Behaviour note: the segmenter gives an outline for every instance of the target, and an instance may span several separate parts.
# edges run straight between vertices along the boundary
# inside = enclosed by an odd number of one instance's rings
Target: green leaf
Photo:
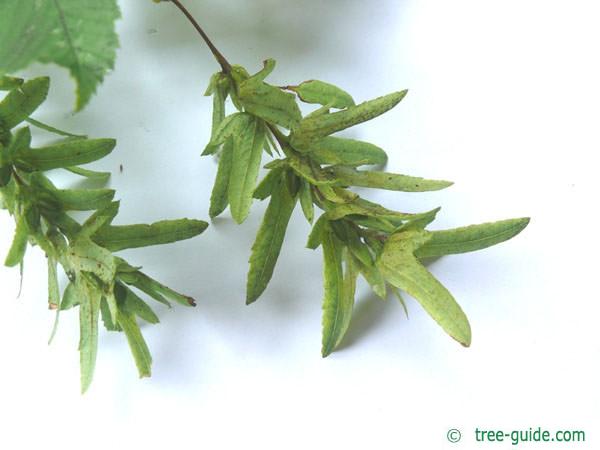
[[[215,134],[221,122],[224,120],[226,111],[225,110],[226,93],[222,89],[218,88],[215,92],[213,99],[212,133]]]
[[[374,263],[373,257],[370,252],[368,246],[362,241],[358,231],[354,225],[345,221],[332,222],[336,225],[333,230],[337,230],[338,226],[344,224],[344,237],[343,242],[347,245],[348,249],[362,264],[370,266]]]
[[[233,159],[233,136],[230,136],[224,145],[220,156],[218,168],[213,189],[211,193],[209,213],[210,217],[213,218],[221,214],[228,207],[228,192]]]
[[[214,138],[219,127],[225,117],[225,107],[226,99],[228,95],[230,87],[230,82],[228,77],[222,72],[217,72],[212,76],[209,87],[205,95],[213,95],[213,101],[212,128],[211,140]]]
[[[0,76],[0,91],[9,91],[16,88],[20,87],[23,84],[24,80],[20,78],[18,78],[7,76]]]
[[[0,210],[6,210],[12,215],[14,215],[17,204],[18,186],[14,182],[10,184],[12,172],[12,166],[8,166],[6,167],[0,167],[0,178],[2,178],[4,172],[8,172],[7,175],[7,179],[5,184],[1,183],[6,180],[0,179]],[[0,147],[0,153],[2,150]]]
[[[300,151],[304,150],[308,151],[313,144],[327,136],[372,119],[394,108],[405,96],[408,91],[401,91],[360,104],[338,112],[316,116],[308,117],[302,120],[298,126],[293,129],[290,142],[292,146]]]
[[[116,262],[114,257],[111,252],[106,249],[99,246],[87,238],[83,237],[75,240],[68,249],[68,258],[71,268],[78,272],[86,272],[94,274],[103,282],[107,285],[112,285],[116,274]]]
[[[26,82],[19,87],[10,91],[0,103],[0,129],[9,130],[25,120],[43,103],[48,94],[50,82],[49,77],[40,77]],[[5,42],[0,38],[1,45],[0,48],[0,70],[2,62],[2,49],[5,48]],[[0,24],[4,18],[4,14],[0,14]],[[0,36],[2,35],[2,24],[0,27]]]
[[[296,92],[302,101],[312,104],[318,104],[339,109],[344,109],[355,105],[355,102],[350,94],[334,85],[324,82],[316,80],[310,80],[300,84],[299,86],[290,86],[287,88]]]
[[[28,242],[29,230],[25,220],[22,216],[17,222],[15,233],[12,244],[5,261],[5,265],[8,267],[13,267],[22,263],[26,250]]]
[[[202,154],[204,156],[215,154],[228,138],[236,136],[243,132],[245,128],[247,128],[249,122],[253,120],[253,117],[249,114],[239,112],[241,113],[235,113],[224,118],[214,133],[214,135]]]
[[[392,285],[390,290],[391,290],[394,295],[397,299],[403,309],[404,312],[407,318],[409,317],[408,309],[405,301],[399,289]]]
[[[416,219],[421,217],[424,215],[429,215],[431,212],[415,214],[403,213],[390,210],[380,205],[368,201],[361,198],[357,198],[351,202],[340,204],[332,208],[327,213],[329,220],[338,220],[350,215],[362,215],[364,216],[390,220],[394,223]]]
[[[336,180],[328,176],[328,174],[313,165],[309,159],[305,156],[301,155],[290,154],[287,159],[289,166],[293,169],[295,173],[315,186],[332,185],[336,182]]]
[[[97,354],[98,340],[98,325],[101,297],[101,293],[94,287],[85,282],[78,282],[79,288],[81,295],[81,301],[79,310],[80,320],[80,341],[79,345],[80,357],[81,385],[81,392],[85,393],[89,387],[93,378]]]
[[[58,210],[59,206],[54,196],[57,189],[50,179],[41,171],[36,171],[31,173],[29,178],[30,186],[36,195],[37,204],[47,204],[57,208]]]
[[[49,309],[56,310],[55,319],[48,343],[50,345],[56,333],[58,327],[60,314],[60,300],[61,302],[57,271],[57,261],[53,256],[48,256],[47,262],[48,268],[48,301]]]
[[[106,226],[98,230],[92,238],[97,244],[113,252],[128,249],[171,243],[192,238],[200,234],[207,228],[208,224],[203,221],[187,219],[179,219],[177,220],[167,220],[161,221],[151,224],[141,224],[121,226]]]
[[[529,223],[530,218],[519,218],[500,221],[491,223],[487,223],[448,230],[430,232],[430,239],[421,247],[416,251],[415,255],[419,258],[433,258],[451,254],[456,254],[474,251],[486,248],[508,240],[520,233]]]
[[[262,121],[251,116],[248,116],[247,125],[239,135],[234,137],[234,141],[233,158],[228,193],[230,208],[232,216],[237,223],[242,223],[248,215],[251,207],[261,162],[263,149],[265,138],[265,127]]]
[[[276,66],[276,61],[270,58],[263,61],[263,68],[249,79],[259,82],[265,80],[274,70]]]
[[[106,289],[105,289],[103,301],[106,300],[106,304],[107,304],[111,320],[115,324],[115,328],[119,328],[117,321],[118,307],[117,300],[114,293],[114,282]]]
[[[48,215],[56,226],[67,235],[73,236],[81,231],[81,225],[69,215],[63,211],[58,210],[53,212],[47,212],[47,209],[43,212],[48,214]]]
[[[264,150],[270,157],[274,157],[274,155],[272,149],[272,141],[270,137],[270,133],[267,133],[266,136],[267,138],[265,139],[264,146]]]
[[[164,298],[168,298],[185,306],[196,306],[195,300],[191,297],[183,295],[160,283],[150,277],[139,271],[137,271],[130,273],[119,273],[119,278],[126,283],[134,286],[159,302],[169,306],[168,301]]]
[[[420,231],[424,230],[427,225],[434,221],[438,214],[441,209],[441,206],[430,211],[424,213],[416,214],[411,218],[410,218],[395,230],[394,233],[405,231],[413,230]]]
[[[405,228],[407,229],[419,226],[424,226],[434,220],[441,208],[436,208],[430,211],[415,214],[398,212],[387,209],[380,205],[368,201],[361,198],[358,198],[351,202],[343,204],[332,205],[326,214],[329,220],[339,220],[343,218],[347,218],[356,224],[369,229],[391,234]]]
[[[213,96],[215,93],[217,85],[217,81],[219,80],[223,73],[221,72],[215,72],[211,77],[209,81],[209,84],[204,94],[204,96]],[[154,1],[158,3],[161,1],[159,0],[160,1]]]
[[[314,205],[311,190],[311,186],[305,179],[301,180],[299,195],[301,205],[304,215],[308,222],[312,224],[314,217]]]
[[[327,227],[323,235],[324,273],[324,287],[323,312],[322,356],[327,358],[341,342],[348,328],[351,319],[354,301],[357,273],[355,265],[352,258],[346,258],[346,273],[344,274],[342,265],[343,249],[341,242],[336,238],[331,228]]]
[[[140,378],[151,376],[152,357],[138,325],[134,315],[119,311],[117,318],[119,324],[123,330],[126,336],[139,373]]]
[[[240,84],[250,78],[250,74],[249,73],[243,66],[239,65],[232,65],[231,70],[230,76],[233,81],[238,84]]]
[[[95,161],[104,157],[111,153],[117,143],[114,139],[68,139],[60,143],[53,145],[26,151],[21,151],[16,154],[17,162],[24,168],[43,171],[59,168],[65,168],[88,163]]]
[[[11,166],[7,165],[8,166],[0,166],[0,188],[3,188],[9,184],[10,182],[13,171]],[[3,209],[7,207],[5,202],[0,201],[0,205]],[[6,200],[5,196],[0,195],[0,200]],[[0,152],[2,149],[0,146]]]
[[[121,283],[117,283],[115,286],[115,294],[122,306],[123,311],[127,313],[134,314],[149,323],[154,324],[159,323],[159,318],[149,306],[138,296],[131,290]]]
[[[105,75],[113,68],[118,42],[114,24],[120,15],[116,0],[3,0],[0,11],[0,73],[11,73],[25,68],[34,62],[54,63],[67,69],[78,84],[76,110],[82,109],[94,93],[98,84],[102,82]]]
[[[94,180],[105,182],[110,178],[111,174],[110,172],[102,172],[94,171],[75,166],[71,167],[66,167],[65,169],[70,172],[77,175]]]
[[[247,292],[246,303],[250,304],[257,300],[266,288],[272,276],[282,246],[289,221],[295,206],[296,201],[290,194],[285,184],[285,177],[281,177],[273,192],[262,223],[253,246],[250,261],[250,267],[247,280]]]
[[[107,297],[102,297],[100,305],[100,315],[103,323],[107,331],[113,332],[117,332],[122,331],[121,327],[117,324],[116,318],[117,310],[110,306],[109,302]]]
[[[57,263],[56,259],[52,257],[48,257],[47,266],[48,264],[48,304],[50,309],[59,309],[60,301],[60,294],[58,282],[57,271]]]
[[[263,200],[269,197],[272,193],[275,187],[278,184],[284,170],[285,170],[285,166],[281,165],[274,168],[270,169],[268,173],[258,185],[254,191],[253,198],[260,200]]]
[[[67,189],[63,190],[58,190],[54,191],[54,196],[61,204],[65,211],[89,211],[104,208],[110,204],[114,197],[115,191],[111,189]]]
[[[417,259],[414,255],[415,250],[426,243],[428,237],[426,232],[410,231],[391,236],[386,243],[383,252],[378,261],[378,266],[386,279],[390,284],[405,291],[417,300],[432,318],[452,337],[464,346],[469,346],[471,342],[471,329],[467,318],[463,311],[449,292]]]
[[[387,292],[385,279],[382,274],[378,267],[374,263],[368,264],[364,264],[355,257],[355,262],[359,270],[363,277],[371,287],[375,294],[384,300],[387,298]]]
[[[308,150],[311,158],[317,163],[327,165],[343,165],[350,166],[373,165],[385,165],[387,162],[387,155],[384,150],[372,144],[356,140],[334,137],[330,136],[314,143]]]
[[[81,300],[81,293],[76,284],[71,281],[64,290],[62,299],[60,303],[60,308],[62,311],[67,310],[71,308],[80,304]]]
[[[322,244],[323,236],[326,228],[328,228],[329,221],[326,214],[322,214],[313,226],[307,242],[306,247],[313,250],[318,248]]]
[[[332,108],[328,105],[319,108],[305,116],[304,119],[309,119],[319,117],[325,115],[330,114]],[[300,151],[303,151],[307,149],[304,149]]]
[[[246,111],[268,122],[290,129],[295,126],[300,122],[302,115],[297,103],[294,95],[256,79],[251,78],[241,84],[239,88],[239,98]]]
[[[379,235],[375,234],[374,236],[373,234],[365,237],[365,241],[375,256],[375,261],[379,258],[382,253],[384,249],[384,244],[388,237],[384,235]]]
[[[44,237],[47,242],[51,244],[51,248],[44,245],[43,249],[50,257],[55,258],[62,258],[68,249],[68,241],[65,235],[58,230],[53,227],[46,232],[46,234]]]
[[[355,216],[351,216],[350,219],[356,224],[367,229],[382,232],[387,234],[392,233],[396,231],[398,227],[389,219],[381,217],[371,217]]]
[[[31,234],[35,234],[41,231],[41,211],[37,205],[30,205],[27,200],[25,203],[25,210],[24,217],[27,223],[27,225]],[[37,238],[37,243],[44,248],[42,241],[45,241],[45,237],[41,236]],[[49,249],[45,249],[46,253],[50,253]]]
[[[407,192],[423,192],[440,190],[450,186],[454,183],[446,181],[430,180],[421,178],[384,172],[364,171],[359,171],[349,167],[333,166],[325,170],[338,179],[340,184],[346,186],[354,186],[383,189]]]
[[[24,120],[30,124],[38,128],[57,135],[65,137],[74,138],[87,138],[87,135],[78,135],[67,132],[54,127],[34,119],[30,117]]]
[[[140,278],[137,273],[120,273],[118,277],[121,281],[131,286],[135,287],[146,294],[153,299],[171,309],[171,303],[161,294],[149,283],[144,279]]]

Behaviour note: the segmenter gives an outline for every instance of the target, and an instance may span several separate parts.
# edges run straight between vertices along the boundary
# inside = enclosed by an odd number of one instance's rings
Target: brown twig
[[[192,15],[182,4],[179,0],[167,0],[172,3],[185,15],[188,20],[194,27],[201,36],[208,47],[211,51],[213,55],[222,68],[223,72],[227,74],[231,72],[231,65],[223,55],[216,47],[208,36],[199,24]]]

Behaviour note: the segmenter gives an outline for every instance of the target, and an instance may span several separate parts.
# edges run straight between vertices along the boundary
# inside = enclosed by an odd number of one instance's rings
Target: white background
[[[272,283],[254,306],[244,307],[247,259],[265,204],[256,204],[247,223],[235,226],[227,213],[198,238],[171,246],[127,252],[126,257],[160,280],[199,299],[197,309],[155,307],[162,324],[142,328],[154,357],[153,378],[139,381],[124,336],[102,332],[95,380],[87,395],[79,395],[77,312],[64,313],[54,345],[45,345],[55,316],[47,310],[45,261],[38,248],[27,252],[23,295],[17,300],[19,271],[0,268],[2,308],[0,315],[0,448],[135,448],[236,449],[375,448],[379,449],[510,448],[511,444],[476,444],[474,427],[509,430],[534,428],[586,430],[587,443],[518,448],[599,448],[600,442],[600,351],[598,275],[598,175],[600,76],[598,57],[600,7],[596,1],[478,0],[437,1],[397,0],[308,0],[196,1],[186,2],[231,61],[257,71],[263,58],[274,57],[280,64],[270,80],[277,85],[318,78],[346,87],[360,101],[408,87],[409,97],[391,113],[351,132],[351,136],[376,143],[390,152],[390,171],[456,181],[449,190],[425,194],[360,192],[395,209],[418,211],[444,206],[433,229],[531,215],[531,225],[514,240],[483,252],[444,258],[430,268],[448,286],[472,320],[473,346],[466,350],[447,337],[412,299],[409,321],[396,301],[380,302],[361,284],[353,323],[341,350],[324,360],[320,356],[321,253],[303,248],[310,227],[296,211]],[[202,95],[209,77],[217,68],[203,44],[172,5],[122,1],[121,42],[116,68],[82,114],[72,115],[73,85],[63,70],[37,65],[23,75],[51,74],[53,82],[49,101],[34,117],[81,133],[118,139],[118,149],[94,167],[113,171],[111,183],[122,200],[119,224],[182,217],[206,218],[216,164],[198,156],[208,137],[211,101]],[[12,240],[13,220],[5,213],[0,216],[0,253],[5,254]],[[464,438],[459,444],[447,443],[446,431],[459,428]]]

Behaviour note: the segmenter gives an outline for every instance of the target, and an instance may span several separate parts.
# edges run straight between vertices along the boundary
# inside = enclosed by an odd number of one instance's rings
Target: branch
[[[201,36],[206,44],[208,46],[216,60],[221,65],[223,72],[227,74],[231,72],[231,65],[223,55],[216,47],[208,36],[199,24],[192,15],[182,4],[179,0],[168,0],[176,6],[185,16]]]

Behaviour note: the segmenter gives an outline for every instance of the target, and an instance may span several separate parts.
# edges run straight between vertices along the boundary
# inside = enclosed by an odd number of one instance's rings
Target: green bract
[[[101,159],[112,151],[116,142],[110,139],[67,138],[53,145],[39,148],[31,148],[31,134],[28,127],[13,129],[24,121],[35,122],[29,117],[46,97],[49,86],[48,78],[39,78],[28,81],[0,78],[1,83],[9,92],[0,103],[0,172],[2,176],[0,191],[1,205],[17,220],[14,239],[5,261],[6,266],[23,265],[23,258],[28,244],[39,246],[48,257],[48,299],[50,308],[56,310],[56,325],[61,312],[79,305],[81,382],[82,392],[88,388],[92,380],[97,353],[98,323],[100,316],[108,331],[121,331],[125,333],[141,378],[151,375],[151,357],[138,325],[138,318],[150,323],[158,323],[158,318],[147,303],[135,293],[136,289],[166,305],[172,300],[188,306],[196,304],[192,298],[178,293],[151,278],[113,253],[120,250],[168,243],[191,238],[203,232],[207,226],[205,222],[187,219],[163,221],[150,225],[111,226],[119,208],[119,202],[113,201],[115,191],[108,189],[58,189],[43,171],[61,168],[86,177],[106,179],[107,174],[92,171],[76,166]],[[93,211],[84,223],[79,223],[69,215],[68,211]],[[58,264],[69,279],[61,297],[58,276]]]
[[[220,154],[219,166],[211,200],[210,215],[215,218],[229,206],[234,219],[240,224],[247,217],[253,198],[270,201],[251,252],[247,286],[247,304],[256,301],[265,290],[273,274],[283,243],[287,226],[295,206],[299,203],[308,222],[313,223],[316,207],[324,212],[313,226],[307,245],[311,250],[323,246],[324,269],[323,328],[322,355],[327,356],[341,343],[351,321],[357,276],[362,275],[379,297],[386,299],[389,286],[395,294],[399,288],[413,296],[448,334],[465,346],[471,344],[471,329],[465,314],[449,292],[423,265],[422,259],[482,249],[512,238],[527,226],[529,218],[515,219],[443,231],[430,231],[425,228],[436,218],[439,208],[423,213],[397,212],[363,199],[347,189],[352,186],[408,192],[436,191],[451,186],[450,182],[357,168],[361,166],[384,165],[387,161],[386,151],[372,144],[336,136],[338,132],[377,117],[394,108],[405,96],[408,91],[400,91],[357,105],[347,92],[331,84],[313,80],[292,86],[278,87],[267,84],[265,79],[275,67],[274,60],[266,60],[263,70],[252,76],[243,68],[236,66],[213,75],[207,95],[214,95],[213,134],[204,154]],[[257,182],[258,171],[264,152],[272,156],[274,150],[282,156],[264,166],[270,170],[261,182]],[[297,100],[322,106],[305,117],[300,116]],[[226,101],[229,96],[238,112],[226,115]]]

